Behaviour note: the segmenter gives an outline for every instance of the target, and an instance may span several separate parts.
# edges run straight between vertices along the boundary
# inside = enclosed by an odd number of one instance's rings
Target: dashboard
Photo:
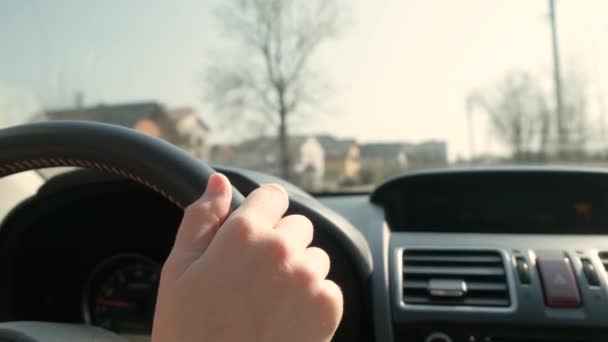
[[[94,171],[83,170],[70,172],[52,178],[43,185],[34,196],[21,202],[5,219],[0,230],[0,268],[6,276],[0,284],[0,321],[45,321],[97,325],[137,341],[149,340],[161,265],[169,254],[182,214],[181,210],[160,195],[130,181]],[[345,297],[344,317],[336,336],[339,341],[364,341],[370,339],[371,325],[362,321],[369,310],[369,304],[364,297],[369,285],[363,274],[370,274],[371,261],[366,254],[344,246],[346,241],[358,240],[360,245],[366,243],[361,235],[349,235],[356,231],[346,221],[331,213],[318,214],[314,204],[304,205],[313,198],[287,184],[293,199],[287,214],[300,213],[310,218],[317,228],[313,244],[326,250],[332,259],[332,268],[328,277],[341,286]],[[258,185],[225,170],[241,191],[247,194]],[[350,234],[332,233],[337,225],[352,229]]]
[[[290,212],[309,216],[316,227],[314,244],[327,250],[333,262],[330,277],[342,288],[345,298],[345,314],[334,341],[483,342],[591,342],[608,340],[608,171],[597,169],[520,167],[413,172],[386,182],[370,194],[340,194],[312,196],[271,176],[240,169],[221,169],[244,195],[262,183],[283,182],[290,194]],[[138,341],[148,338],[160,268],[172,245],[182,212],[160,196],[134,183],[92,171],[74,171],[50,178],[35,194],[15,207],[0,227],[0,270],[9,276],[0,283],[0,321],[29,320],[91,324],[101,326]]]
[[[464,171],[436,172],[431,175],[424,173],[414,174],[386,183],[373,194],[372,201],[382,204],[386,211],[386,218],[393,231],[428,232],[547,234],[579,234],[583,235],[608,233],[608,181],[603,173],[589,173],[585,174],[555,170],[551,172],[521,168],[510,173],[495,171],[478,172]]]
[[[2,229],[3,254],[2,261],[10,261],[10,281],[4,285],[2,313],[11,317],[5,320],[28,320],[94,324],[130,336],[150,335],[151,327],[160,267],[169,252],[181,214],[177,208],[167,204],[164,198],[128,182],[103,177],[93,173],[84,172],[64,175],[46,183],[35,196],[21,204],[7,219],[6,229]]]

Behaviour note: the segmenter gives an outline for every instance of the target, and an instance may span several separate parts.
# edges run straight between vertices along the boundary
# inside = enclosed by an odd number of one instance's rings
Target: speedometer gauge
[[[100,326],[120,334],[139,335],[146,335],[151,333],[156,298],[161,268],[160,264],[144,256],[132,254],[126,254],[109,258],[98,265],[89,278],[85,287],[83,305],[83,311],[85,322],[93,325]]]

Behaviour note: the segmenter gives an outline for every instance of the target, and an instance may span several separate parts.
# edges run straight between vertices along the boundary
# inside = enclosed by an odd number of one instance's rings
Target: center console
[[[549,341],[578,342],[608,341],[608,286],[606,272],[608,265],[608,238],[599,236],[570,237],[464,234],[411,233],[407,234],[392,234],[390,246],[391,294],[395,336],[395,341],[444,342]]]
[[[372,195],[372,201],[382,207],[390,230],[388,251],[390,298],[394,337],[395,341],[422,342],[585,342],[608,341],[608,173],[602,171],[529,169],[514,169],[449,171],[412,174],[387,182]]]

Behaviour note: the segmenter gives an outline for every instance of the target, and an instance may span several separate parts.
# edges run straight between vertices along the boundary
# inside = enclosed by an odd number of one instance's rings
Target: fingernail
[[[210,176],[204,193],[201,198],[201,200],[207,200],[212,198],[222,193],[223,191],[223,181],[222,177],[219,173],[215,173]]]
[[[270,183],[268,184],[264,184],[267,186],[272,187],[282,193],[286,196],[288,196],[288,194],[285,188],[282,186],[278,184],[274,183]]]

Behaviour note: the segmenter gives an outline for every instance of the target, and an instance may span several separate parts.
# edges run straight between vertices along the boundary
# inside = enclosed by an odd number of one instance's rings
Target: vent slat
[[[418,250],[405,250],[403,254],[403,299],[406,304],[425,305],[499,307],[505,307],[510,305],[510,295],[502,256],[498,252],[490,251],[442,250]],[[430,281],[448,281],[451,280],[461,281],[466,284],[466,292],[459,297],[445,297],[431,294]]]
[[[503,283],[491,283],[471,282],[467,282],[467,289],[470,291],[508,291],[508,288],[507,284]]]
[[[411,281],[404,282],[403,288],[406,289],[422,289],[426,290],[428,286],[428,282],[426,281],[415,281],[409,280]]]
[[[446,249],[442,250],[424,249],[409,249],[404,252],[409,256],[414,255],[430,255],[441,256],[445,255],[456,256],[481,256],[479,255],[488,256],[494,256],[499,255],[495,251],[473,250],[454,250]]]
[[[494,283],[472,282],[467,282],[467,291],[507,291],[508,289],[507,285],[503,283]],[[411,280],[404,283],[404,289],[422,289],[426,290],[428,287],[428,281],[411,281]]]
[[[404,270],[404,274],[418,274],[441,275],[460,275],[464,276],[473,275],[486,275],[491,276],[504,275],[504,267],[460,267],[462,266],[454,267],[447,266],[443,267],[433,267],[413,266],[409,266],[405,265]]]
[[[473,306],[499,307],[508,306],[509,304],[509,300],[504,298],[475,298],[453,299],[444,299],[440,300],[434,299],[424,296],[412,296],[408,298],[407,304],[430,305],[450,305]]]
[[[502,264],[502,259],[498,256],[459,256],[461,255],[453,256],[447,256],[425,255],[412,255],[403,258],[410,262],[431,262],[454,263],[479,263],[483,264],[488,263],[497,263]]]

